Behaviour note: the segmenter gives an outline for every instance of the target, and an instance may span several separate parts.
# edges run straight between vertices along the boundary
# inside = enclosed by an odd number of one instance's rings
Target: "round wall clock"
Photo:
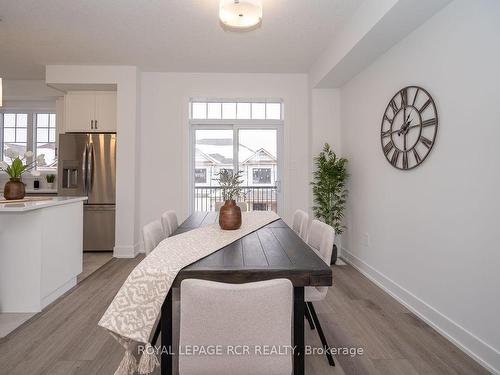
[[[436,140],[438,125],[438,116],[434,100],[426,90],[420,87],[414,86],[408,86],[397,92],[392,98],[386,108],[382,119],[381,128],[381,143],[384,154],[386,158],[392,166],[398,169],[405,170],[413,169],[421,164],[429,154]]]

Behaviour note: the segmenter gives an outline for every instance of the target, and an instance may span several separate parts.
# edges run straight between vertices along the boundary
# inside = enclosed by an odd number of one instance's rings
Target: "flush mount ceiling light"
[[[262,4],[260,0],[220,0],[219,16],[221,24],[224,28],[233,31],[250,31],[260,26],[262,21]]]

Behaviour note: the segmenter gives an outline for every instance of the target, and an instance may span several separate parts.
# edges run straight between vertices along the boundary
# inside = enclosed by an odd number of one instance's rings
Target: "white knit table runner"
[[[149,347],[153,329],[159,317],[162,305],[179,271],[185,267],[272,222],[280,217],[273,212],[263,211],[242,212],[242,224],[240,229],[227,231],[220,228],[218,224],[214,224],[202,227],[164,239],[143,261],[136,266],[122,286],[99,322],[98,325],[108,330],[126,349],[125,355],[114,375],[132,375],[136,370],[141,374],[150,374],[159,364],[157,357],[149,350],[144,351],[138,367],[132,351],[138,343],[143,343]]]

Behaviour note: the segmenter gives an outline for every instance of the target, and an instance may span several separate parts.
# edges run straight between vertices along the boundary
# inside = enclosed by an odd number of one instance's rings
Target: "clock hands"
[[[397,132],[399,137],[401,134],[405,134],[406,135],[407,130],[409,127],[413,119],[409,119],[411,115],[411,112],[406,118],[405,122],[403,124],[399,130]]]

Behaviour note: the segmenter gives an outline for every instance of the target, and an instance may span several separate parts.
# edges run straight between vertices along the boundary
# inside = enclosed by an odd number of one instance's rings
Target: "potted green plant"
[[[53,189],[54,188],[54,184],[56,176],[57,175],[51,174],[47,174],[45,177],[49,189]]]
[[[5,156],[11,160],[10,166],[6,161],[0,161],[0,171],[3,171],[7,173],[9,177],[9,181],[5,184],[4,191],[4,199],[11,200],[23,199],[25,196],[25,186],[21,179],[23,174],[30,171],[33,176],[39,176],[40,174],[35,168],[38,166],[44,166],[45,164],[44,154],[40,154],[35,160],[29,162],[27,161],[33,157],[33,151],[28,151],[21,157],[17,151],[9,148],[5,152]]]
[[[337,235],[342,234],[345,228],[343,221],[345,206],[348,193],[346,185],[348,177],[347,168],[347,159],[338,157],[327,142],[325,144],[322,151],[318,156],[314,158],[315,170],[313,173],[313,179],[312,186],[314,203],[313,212],[316,218],[333,227]],[[332,256],[332,264],[335,264],[337,257],[337,246],[334,245]]]
[[[222,229],[231,230],[240,229],[242,220],[241,217],[241,210],[236,203],[237,198],[242,195],[241,183],[243,182],[241,178],[242,172],[240,171],[236,173],[229,169],[221,169],[216,175],[219,177],[214,180],[219,182],[222,192],[222,196],[225,203],[220,209],[219,214],[219,224]]]

